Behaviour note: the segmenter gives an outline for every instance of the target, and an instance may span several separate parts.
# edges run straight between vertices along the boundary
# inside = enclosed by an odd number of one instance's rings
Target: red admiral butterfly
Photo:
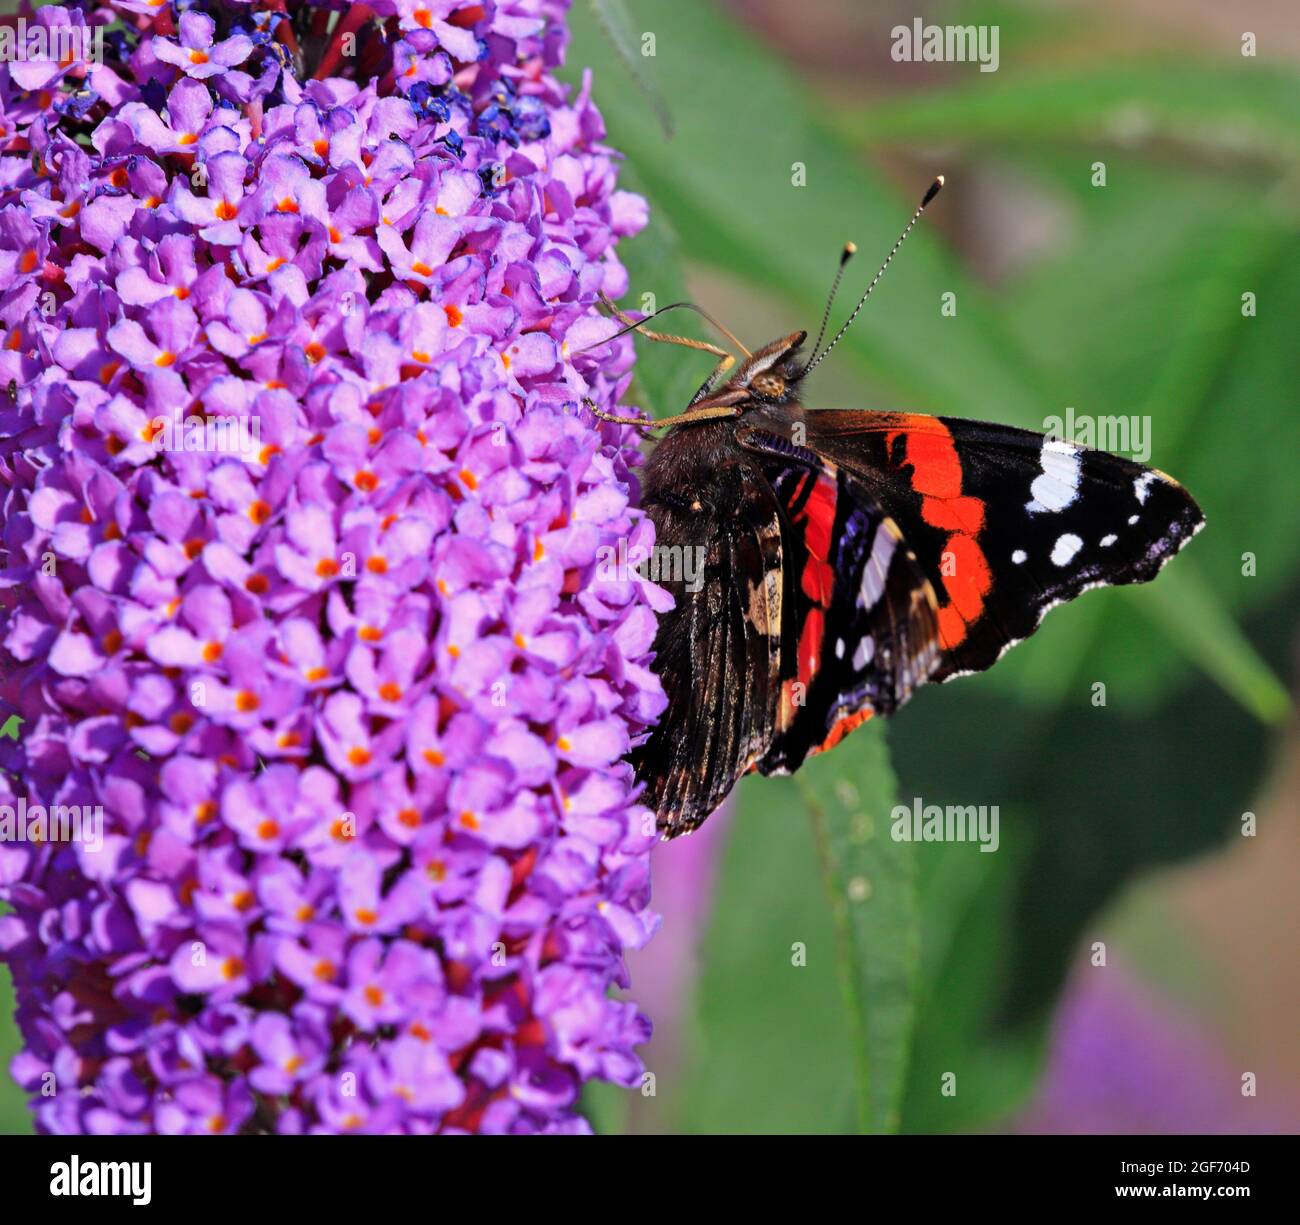
[[[809,755],[828,749],[872,715],[892,715],[920,685],[984,670],[1036,629],[1048,609],[1094,586],[1148,582],[1205,522],[1197,504],[1172,477],[1127,459],[1009,426],[907,413],[807,409],[800,403],[800,384],[843,336],[942,182],[933,184],[849,318],[824,350],[820,348],[836,289],[854,247],[846,247],[810,357],[799,356],[807,333],[795,332],[752,352],[714,323],[745,355],[736,373],[714,390],[735,359],[718,346],[648,331],[608,303],[627,331],[706,350],[720,359],[683,414],[657,422],[597,414],[623,424],[672,427],[651,453],[644,471],[642,504],[655,523],[659,549],[701,549],[702,575],[664,582],[677,601],[658,626],[654,666],[669,699],[661,719],[631,758],[665,838],[689,832],[703,823],[744,773],[792,773]]]

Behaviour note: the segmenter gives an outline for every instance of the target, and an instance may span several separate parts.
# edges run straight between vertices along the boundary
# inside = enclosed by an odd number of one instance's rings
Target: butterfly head
[[[730,381],[730,386],[746,390],[756,399],[766,403],[780,404],[796,399],[803,368],[798,356],[808,333],[799,331],[775,340],[754,353],[742,365]]]

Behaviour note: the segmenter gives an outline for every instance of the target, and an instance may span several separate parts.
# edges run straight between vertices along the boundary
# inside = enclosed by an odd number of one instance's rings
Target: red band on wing
[[[829,607],[833,595],[834,572],[830,563],[832,531],[834,526],[837,498],[837,487],[835,476],[822,475],[818,478],[808,499],[795,521],[802,531],[807,557],[801,580],[802,589],[811,600],[824,607]]]
[[[955,647],[963,641],[967,632],[966,622],[954,606],[950,604],[941,607],[938,612],[937,619],[940,643],[946,650]]]
[[[962,495],[962,466],[950,431],[937,418],[903,414],[897,418],[898,428],[886,434],[886,447],[891,451],[898,436],[904,439],[904,464],[911,464],[911,487],[922,497],[921,516],[930,525],[950,533],[944,545],[940,573],[946,599],[939,605],[938,624],[941,646],[951,650],[965,639],[969,626],[982,614],[984,599],[992,584],[990,568],[976,539],[983,527],[985,508],[982,499]]]
[[[959,532],[969,536],[977,536],[983,528],[985,505],[981,499],[965,496],[944,500],[931,496],[923,499],[921,511],[923,519],[932,526],[953,532]]]
[[[943,580],[952,604],[965,621],[971,622],[978,618],[982,610],[984,596],[992,586],[992,578],[985,556],[973,537],[958,532],[949,537],[945,547],[945,562],[950,573],[946,573]]]
[[[826,738],[821,745],[811,751],[810,755],[833,748],[849,733],[873,716],[874,712],[871,708],[845,715],[838,719],[831,728]]]
[[[799,680],[806,686],[810,684],[820,665],[820,654],[825,625],[824,615],[820,608],[814,608],[809,610],[802,629],[798,645],[797,667]]]
[[[904,435],[906,460],[913,466],[911,482],[914,490],[923,496],[947,499],[960,497],[962,483],[961,464],[950,432],[935,418],[902,413],[898,418],[899,428],[886,434],[886,444],[890,449],[899,434]]]
[[[820,665],[822,642],[825,630],[825,610],[831,606],[834,591],[835,573],[830,560],[838,494],[837,478],[833,470],[814,477],[808,476],[801,479],[788,503],[790,507],[797,506],[810,478],[815,481],[807,499],[792,516],[792,522],[804,545],[803,567],[800,576],[801,589],[812,603],[802,625],[797,646],[797,678],[806,687],[811,683]]]

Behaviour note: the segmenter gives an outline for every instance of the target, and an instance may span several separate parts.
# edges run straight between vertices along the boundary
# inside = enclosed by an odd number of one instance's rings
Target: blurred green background
[[[1291,4],[1273,0],[915,5],[834,0],[574,0],[568,81],[590,66],[612,145],[626,153],[621,183],[650,199],[652,226],[622,248],[632,282],[626,305],[693,297],[753,345],[816,321],[843,241],[858,242],[840,318],[937,171],[948,185],[807,397],[812,407],[905,407],[1042,428],[1049,415],[1137,415],[1150,419],[1153,462],[1185,482],[1204,507],[1210,525],[1153,586],[1085,594],[988,674],[921,693],[887,729],[869,725],[791,780],[748,779],[702,834],[656,851],[655,889],[665,928],[633,964],[633,995],[655,1021],[653,1094],[596,1089],[586,1105],[601,1132],[1294,1131],[1300,1118],[1296,872],[1300,864],[1300,747],[1292,714],[1300,560],[1300,349],[1295,340],[1300,308],[1300,34]],[[895,843],[887,836],[890,807],[913,800],[1000,806],[1002,847]],[[921,16],[930,24],[997,25],[1000,67],[891,60],[891,29]],[[643,343],[631,400],[662,414],[681,407],[708,367],[700,354]],[[20,1093],[0,1077],[0,1133],[30,1129]],[[0,985],[0,1059],[16,1050],[7,977]],[[1255,837],[1241,836],[1244,812],[1258,814]],[[942,294],[956,294],[956,316],[940,315]],[[1256,35],[1257,55],[1242,56],[1243,32]]]
[[[633,995],[655,1020],[653,1095],[596,1091],[588,1099],[598,1129],[630,1132],[1295,1131],[1300,1125],[1296,879],[1300,775],[1292,709],[1300,555],[1300,344],[1300,216],[1295,191],[1300,163],[1300,31],[1289,3],[940,3],[759,0],[577,1],[569,77],[590,66],[612,146],[626,153],[621,182],[650,199],[651,229],[624,245],[631,307],[690,296],[753,346],[817,320],[843,241],[858,243],[837,316],[842,319],[936,172],[948,183],[839,350],[811,381],[811,407],[912,408],[1045,428],[1049,415],[1137,415],[1150,423],[1151,462],[1179,477],[1202,503],[1210,525],[1154,585],[1085,594],[988,674],[922,692],[887,728],[869,725],[792,780],[746,779],[730,816],[656,852],[655,897],[665,928],[633,964]],[[922,802],[1000,806],[1002,848],[891,842],[891,807]],[[922,15],[926,23],[998,27],[999,67],[893,61],[891,29]],[[701,355],[643,342],[630,399],[660,414],[680,409],[708,367]]]

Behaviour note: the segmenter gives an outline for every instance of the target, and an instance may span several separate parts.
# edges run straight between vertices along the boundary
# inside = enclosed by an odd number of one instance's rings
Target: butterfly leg
[[[634,329],[649,341],[661,341],[667,345],[680,345],[686,349],[692,349],[714,355],[718,362],[690,399],[688,410],[708,395],[721,376],[736,364],[736,358],[726,350],[707,341],[700,341],[666,332],[653,332],[648,328],[641,328],[642,320],[635,319],[617,307],[607,295],[601,294],[601,302],[616,320],[627,328]],[[706,420],[710,417],[734,415],[721,412],[711,412],[706,417],[693,417],[689,420]],[[621,425],[646,424],[631,417],[619,421]],[[679,423],[683,417],[667,417],[670,422]],[[611,416],[602,420],[612,420]]]
[[[582,402],[598,419],[615,424],[637,426],[648,429],[654,429],[670,425],[687,424],[700,421],[738,416],[741,410],[733,405],[722,406],[718,405],[688,411],[668,418],[658,419],[622,417],[610,414],[600,409],[592,399],[584,397]]]
[[[599,296],[602,304],[612,313],[617,320],[627,328],[636,329],[642,336],[655,341],[677,344],[686,347],[708,352],[720,358],[728,358],[727,366],[734,364],[734,357],[718,346],[707,342],[681,336],[653,331],[642,326],[645,320],[635,320],[625,313],[605,294],[601,292]],[[728,331],[716,323],[714,324],[748,356],[750,352]],[[706,315],[710,322],[714,322],[711,317]],[[665,306],[664,310],[672,309]]]
[[[714,369],[691,400],[691,405],[703,398],[712,388],[719,376],[734,365],[735,357],[718,346],[707,342],[672,334],[661,333],[642,327],[641,321],[633,320],[605,295],[601,294],[601,301],[620,323],[626,327],[636,329],[639,334],[653,341],[669,343],[709,353],[720,359]]]

